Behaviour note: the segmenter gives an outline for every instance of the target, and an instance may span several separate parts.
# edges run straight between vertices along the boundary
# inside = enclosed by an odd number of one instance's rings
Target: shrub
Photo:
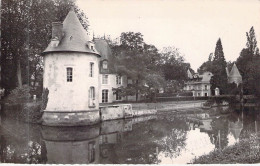
[[[42,115],[41,108],[41,106],[42,102],[40,101],[38,102],[18,103],[14,104],[15,103],[9,104],[5,104],[4,114],[8,117],[16,120],[33,123],[38,123]]]
[[[6,101],[7,103],[14,104],[27,102],[31,99],[30,88],[28,85],[23,85],[22,87],[18,87],[11,91],[9,95],[7,96]]]
[[[184,101],[199,100],[206,100],[210,97],[200,96],[202,97],[192,97],[189,96],[185,97],[157,97],[157,102],[161,102],[176,101]]]
[[[6,101],[4,107],[5,107],[4,111],[4,115],[13,119],[15,119],[21,121],[33,123],[38,123],[40,120],[42,116],[43,111],[46,107],[48,100],[48,93],[49,93],[48,89],[44,89],[43,92],[42,97],[42,101],[33,101],[31,97],[30,90],[31,90],[29,86],[25,85],[24,84],[21,88],[17,87],[16,89],[12,90],[10,94],[7,96]]]
[[[247,163],[259,163],[260,161],[260,153],[258,140],[259,138],[260,137],[255,134],[250,134],[250,138],[247,139],[243,139],[239,142],[234,145],[227,147],[220,151],[213,151],[206,155],[201,156],[193,161],[193,164],[228,164]]]

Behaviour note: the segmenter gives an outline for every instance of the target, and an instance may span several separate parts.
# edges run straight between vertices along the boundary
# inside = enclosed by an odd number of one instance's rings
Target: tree
[[[219,38],[216,44],[215,52],[214,55],[211,66],[211,71],[213,75],[210,82],[212,86],[211,85],[211,90],[214,94],[214,90],[217,86],[220,90],[220,93],[223,94],[228,93],[227,90],[228,83],[227,80],[226,68],[227,64],[225,59],[222,44],[221,39]]]
[[[246,33],[247,38],[247,42],[246,45],[249,50],[249,52],[250,52],[255,55],[259,55],[259,48],[257,47],[257,43],[255,35],[255,32],[253,26],[252,26],[249,32]]]
[[[31,64],[39,66],[40,61],[37,57],[47,46],[51,37],[51,23],[57,21],[63,21],[63,20],[73,5],[85,29],[87,29],[87,18],[83,12],[75,5],[73,0],[44,0],[38,1],[18,0],[20,1],[12,0],[2,0],[2,24],[1,28],[2,34],[1,38],[2,44],[1,50],[2,54],[1,58],[2,76],[2,87],[8,90],[15,88],[17,86],[21,87],[22,84],[29,84],[31,75],[33,74],[36,67]],[[34,62],[35,60],[39,62]]]
[[[185,64],[183,55],[180,53],[178,48],[172,47],[165,47],[161,52],[161,66],[166,80],[179,80],[177,81],[185,80],[187,74],[186,73],[188,69],[190,66],[189,64]]]
[[[247,48],[243,48],[237,60],[237,66],[241,73],[243,81],[243,88],[244,94],[251,94],[260,95],[259,80],[260,82],[260,66],[259,68],[260,57],[259,50],[257,46],[257,40],[256,42],[255,32],[253,27],[251,27],[250,31],[246,33],[247,40],[246,47]]]
[[[213,68],[212,63],[213,57],[213,53],[210,53],[208,60],[209,61],[204,62],[199,68],[197,71],[198,71],[198,73],[202,74],[207,71],[212,71],[212,66]]]
[[[120,37],[121,44],[119,45],[112,46],[112,52],[113,52],[116,69],[115,68],[117,74],[127,76],[127,78],[132,80],[133,84],[126,87],[121,87],[113,90],[114,92],[126,96],[136,94],[136,100],[138,100],[139,94],[146,95],[147,91],[151,91],[154,88],[158,88],[158,80],[160,83],[163,77],[160,77],[160,70],[157,68],[159,64],[160,59],[160,55],[157,48],[155,46],[146,44],[143,39],[142,33],[127,32],[123,32]],[[151,79],[150,75],[156,76],[160,80]],[[149,88],[146,87],[145,84],[147,85],[149,82]]]

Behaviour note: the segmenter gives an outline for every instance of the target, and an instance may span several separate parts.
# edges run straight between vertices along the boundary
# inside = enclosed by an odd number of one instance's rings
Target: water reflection
[[[3,163],[37,163],[60,164],[86,164],[90,163],[97,164],[115,164],[119,163],[124,164],[144,164],[161,163],[159,164],[187,163],[191,162],[194,158],[206,154],[215,149],[222,149],[235,143],[244,138],[249,137],[250,133],[255,132],[260,128],[259,121],[260,117],[257,111],[235,111],[230,114],[219,114],[219,108],[198,113],[182,114],[164,114],[156,116],[150,116],[123,120],[107,121],[95,126],[87,127],[51,127],[35,125],[31,125],[8,119],[2,119],[0,127],[0,161]],[[225,110],[222,107],[221,111]]]

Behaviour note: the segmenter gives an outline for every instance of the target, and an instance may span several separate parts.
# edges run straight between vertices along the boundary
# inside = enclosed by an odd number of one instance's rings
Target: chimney
[[[60,41],[62,37],[63,31],[62,33],[63,25],[61,22],[53,22],[52,25],[52,39],[58,39]]]

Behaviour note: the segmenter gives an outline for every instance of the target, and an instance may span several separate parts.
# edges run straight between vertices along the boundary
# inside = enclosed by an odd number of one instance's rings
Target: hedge
[[[42,113],[41,108],[42,102],[40,101],[38,102],[30,102],[13,104],[7,103],[4,104],[4,115],[7,117],[17,120],[25,122],[34,123],[39,123],[42,116]]]

